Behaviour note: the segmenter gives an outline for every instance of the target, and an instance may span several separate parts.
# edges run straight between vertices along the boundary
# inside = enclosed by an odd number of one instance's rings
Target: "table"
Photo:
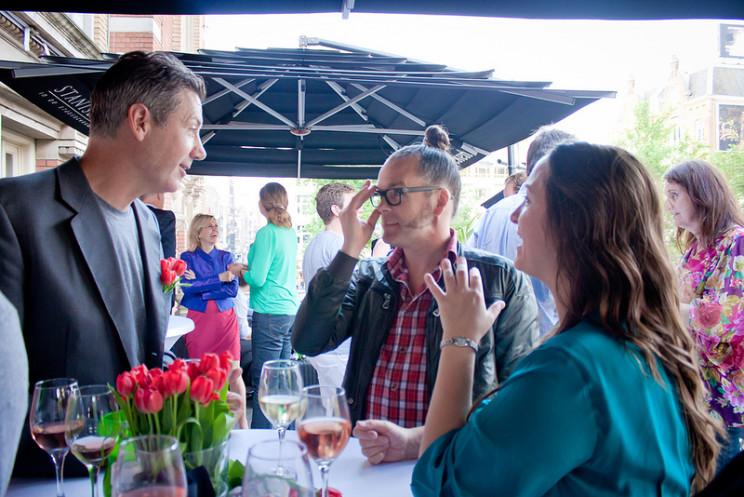
[[[344,497],[402,497],[411,495],[410,482],[415,461],[406,461],[395,463],[384,463],[376,466],[370,465],[362,454],[358,440],[352,437],[340,457],[332,464],[330,474],[330,486],[341,491]],[[14,478],[8,488],[7,497],[27,497],[52,496],[56,494],[56,487],[54,479]],[[277,433],[272,430],[233,430],[230,443],[230,459],[245,461],[249,447],[256,442],[277,438]],[[64,486],[66,497],[88,497],[90,493],[90,483],[88,478],[65,478]],[[317,466],[311,461],[315,486],[319,487],[321,481]],[[287,430],[287,440],[297,440],[297,433],[293,430]]]
[[[165,351],[170,350],[178,339],[180,337],[194,330],[195,325],[192,319],[182,316],[170,315],[165,340]]]

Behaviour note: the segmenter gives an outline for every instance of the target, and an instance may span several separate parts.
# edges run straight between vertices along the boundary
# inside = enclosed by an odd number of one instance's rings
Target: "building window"
[[[705,138],[705,133],[704,120],[702,119],[697,119],[695,125],[695,129],[696,137],[697,141],[702,142],[704,142]]]
[[[34,140],[22,135],[14,133],[3,128],[0,154],[0,158],[2,162],[0,166],[0,177],[12,177],[30,173],[35,170],[35,163],[33,151]]]

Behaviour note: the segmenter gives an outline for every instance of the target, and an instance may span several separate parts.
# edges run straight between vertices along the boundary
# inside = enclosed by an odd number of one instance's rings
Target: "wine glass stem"
[[[280,441],[282,441],[285,439],[286,429],[285,427],[281,426],[277,428],[278,434],[278,436]]]
[[[319,464],[319,470],[321,475],[322,483],[322,492],[321,497],[329,497],[328,490],[328,484],[330,465],[328,464]]]
[[[91,497],[98,497],[99,493],[97,483],[98,476],[99,472],[99,468],[97,465],[93,465],[93,466],[89,468],[89,471],[91,483]]]
[[[65,496],[63,488],[63,463],[68,451],[66,450],[60,450],[56,451],[51,451],[51,456],[55,465],[56,477],[57,497],[63,497]]]

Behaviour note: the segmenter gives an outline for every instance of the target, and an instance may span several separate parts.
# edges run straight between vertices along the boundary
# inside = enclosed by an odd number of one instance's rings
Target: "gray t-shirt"
[[[308,245],[303,257],[303,277],[306,290],[312,279],[319,269],[327,267],[334,258],[343,245],[344,239],[343,235],[328,230],[321,232],[312,239]],[[320,355],[337,354],[348,356],[350,348],[350,339],[347,339],[333,351]]]
[[[120,270],[131,307],[133,320],[138,337],[137,344],[143,344],[146,324],[146,317],[144,293],[144,272],[138,232],[133,209],[131,205],[124,211],[118,210],[96,195],[96,197],[113,241],[118,266]],[[137,356],[140,361],[144,361],[144,350],[137,350]]]
[[[306,290],[310,282],[320,268],[327,267],[342,247],[344,239],[343,235],[330,231],[322,231],[311,240],[307,247],[303,257],[303,276]]]

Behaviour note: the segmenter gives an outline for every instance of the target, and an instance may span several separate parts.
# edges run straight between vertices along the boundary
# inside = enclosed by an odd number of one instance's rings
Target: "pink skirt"
[[[220,312],[215,300],[208,300],[205,313],[189,309],[187,317],[193,320],[195,327],[193,331],[185,335],[185,340],[188,352],[190,358],[199,358],[206,353],[220,354],[225,351],[229,351],[234,359],[240,361],[240,342],[239,327],[236,315],[233,308]]]

